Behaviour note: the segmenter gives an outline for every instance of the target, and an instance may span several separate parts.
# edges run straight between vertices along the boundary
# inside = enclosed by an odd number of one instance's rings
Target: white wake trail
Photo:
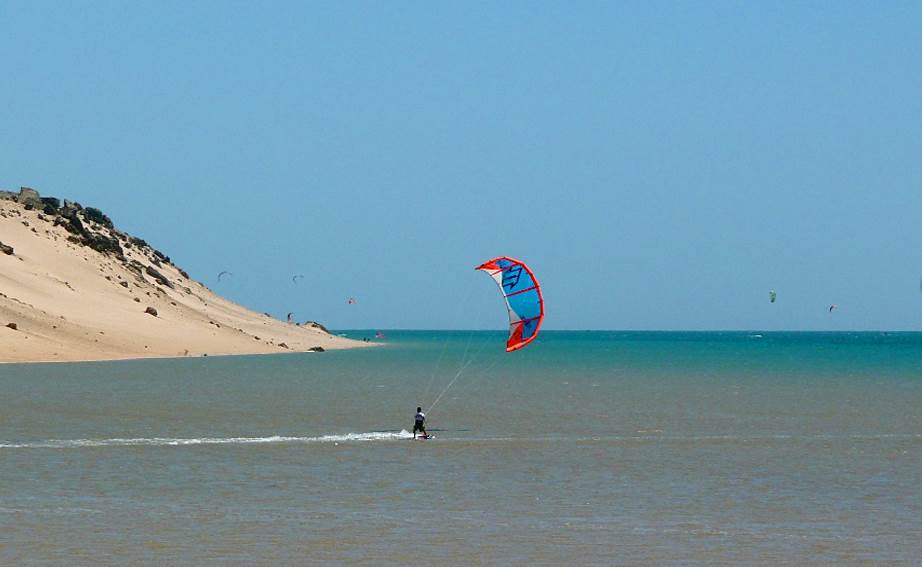
[[[17,443],[0,443],[0,449],[51,448],[59,449],[93,447],[165,446],[227,445],[250,444],[299,444],[400,440],[412,438],[412,434],[405,430],[398,432],[375,432],[334,434],[308,437],[296,436],[241,437],[163,438],[120,438],[98,439],[59,439]]]

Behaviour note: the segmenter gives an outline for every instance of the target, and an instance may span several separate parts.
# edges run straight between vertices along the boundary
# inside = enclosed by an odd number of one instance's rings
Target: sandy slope
[[[220,297],[201,284],[185,277],[176,266],[160,261],[151,247],[132,245],[126,234],[83,220],[88,229],[111,237],[118,235],[123,244],[124,259],[68,240],[70,233],[62,226],[53,226],[54,217],[10,200],[0,200],[0,242],[14,248],[13,256],[0,252],[0,362],[65,361],[306,351],[317,346],[332,350],[368,344],[332,336],[317,328],[286,323],[252,311]],[[172,289],[144,270],[150,265],[173,285]],[[146,307],[156,308],[157,316],[145,313]],[[5,326],[15,322],[16,331]]]

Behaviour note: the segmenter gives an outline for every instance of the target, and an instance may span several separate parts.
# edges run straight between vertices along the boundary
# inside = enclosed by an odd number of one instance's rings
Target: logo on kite
[[[521,266],[516,266],[502,272],[503,276],[501,286],[509,290],[514,289],[519,282],[523,270]]]
[[[511,352],[527,345],[537,337],[544,317],[544,303],[540,286],[531,269],[524,263],[518,260],[504,256],[495,258],[474,269],[485,272],[497,283],[505,301],[509,318],[509,335],[506,345],[506,351]]]

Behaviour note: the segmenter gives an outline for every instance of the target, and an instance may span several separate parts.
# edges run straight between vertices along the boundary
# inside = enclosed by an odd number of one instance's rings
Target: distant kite
[[[356,304],[357,302],[357,300],[355,298],[351,297],[347,300],[347,304],[352,305]]]
[[[770,303],[775,303],[777,296],[775,290],[770,290],[769,295]]]
[[[293,312],[289,312],[287,315],[287,322],[291,322],[292,320],[292,318]]]
[[[300,279],[304,279],[305,276],[303,275],[295,275],[291,278],[293,283],[295,284],[299,283],[297,281],[300,277]]]
[[[380,331],[376,331],[375,336],[376,339],[381,339],[385,338],[385,334],[384,333]]]
[[[831,313],[838,308],[837,304],[831,304],[828,309],[829,313]]]
[[[221,281],[222,276],[233,276],[233,274],[231,272],[227,271],[223,271],[218,274],[217,279],[219,281]]]

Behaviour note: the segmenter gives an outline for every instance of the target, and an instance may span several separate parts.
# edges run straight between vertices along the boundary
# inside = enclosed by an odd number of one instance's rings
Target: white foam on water
[[[147,446],[180,446],[213,445],[304,443],[328,443],[395,440],[412,438],[412,434],[405,430],[398,432],[373,432],[338,434],[307,437],[289,436],[241,437],[217,438],[213,437],[195,438],[130,438],[50,440],[22,443],[0,443],[0,449],[45,448],[64,448]]]

